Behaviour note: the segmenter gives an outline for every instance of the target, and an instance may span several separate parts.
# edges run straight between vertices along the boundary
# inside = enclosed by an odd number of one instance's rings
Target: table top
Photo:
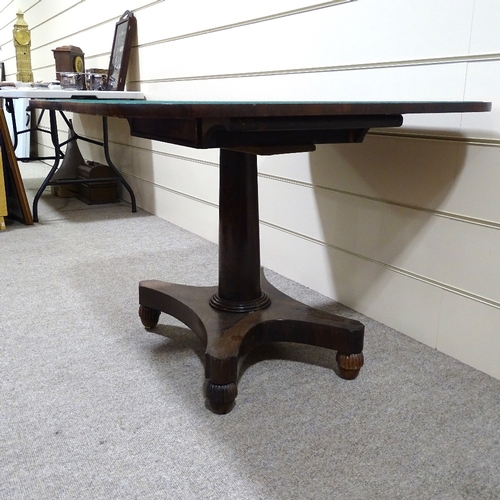
[[[334,116],[351,115],[395,115],[421,113],[454,113],[491,111],[491,103],[479,101],[395,101],[391,102],[373,101],[337,101],[293,102],[253,101],[247,102],[187,101],[155,101],[118,99],[114,100],[98,99],[33,99],[30,103],[30,108],[53,109],[101,116],[159,118],[223,118],[246,117]]]
[[[197,148],[220,148],[237,150],[254,154],[277,154],[314,150],[316,144],[349,143],[362,142],[368,130],[374,127],[400,127],[403,122],[403,113],[457,113],[490,111],[491,102],[452,102],[435,101],[413,102],[208,102],[125,100],[65,99],[32,99],[29,104],[30,109],[46,109],[52,112],[71,112],[109,117],[127,118],[133,136]]]

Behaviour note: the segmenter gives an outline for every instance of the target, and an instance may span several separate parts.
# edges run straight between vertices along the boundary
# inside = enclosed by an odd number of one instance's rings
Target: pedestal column
[[[219,228],[219,281],[218,290],[210,300],[210,305],[217,309],[230,312],[248,312],[265,308],[270,305],[270,298],[261,291],[260,274],[260,252],[257,173],[257,155],[221,149],[220,156]]]

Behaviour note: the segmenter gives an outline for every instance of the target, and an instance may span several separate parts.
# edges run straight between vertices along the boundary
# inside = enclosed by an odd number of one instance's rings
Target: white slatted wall
[[[54,79],[53,48],[71,43],[84,49],[87,67],[107,67],[115,23],[125,9],[134,11],[138,22],[138,37],[133,50],[127,89],[143,91],[148,99],[199,100],[371,100],[493,100],[493,113],[407,117],[401,129],[371,131],[362,145],[320,145],[315,153],[260,158],[261,226],[262,264],[500,379],[500,84],[500,3],[495,0],[362,0],[352,1],[274,0],[242,2],[231,0],[131,1],[125,2],[4,0],[0,2],[0,57],[5,61],[8,80],[16,79],[12,32],[16,11],[21,8],[32,31],[32,55],[35,80]],[[136,192],[140,207],[217,242],[218,151],[199,151],[130,137],[126,121],[111,120],[112,156]],[[101,121],[93,117],[74,117],[78,132],[99,139]],[[86,158],[104,162],[101,151],[83,143],[81,149]],[[39,149],[50,147],[44,133]]]

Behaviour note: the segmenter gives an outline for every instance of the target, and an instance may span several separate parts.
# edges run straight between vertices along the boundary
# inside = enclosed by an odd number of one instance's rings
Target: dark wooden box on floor
[[[113,203],[118,201],[118,192],[116,180],[103,180],[102,182],[90,183],[80,183],[78,186],[78,193],[77,198],[87,204]],[[78,166],[78,177],[82,179],[112,178],[117,177],[111,167],[94,162],[88,162]]]

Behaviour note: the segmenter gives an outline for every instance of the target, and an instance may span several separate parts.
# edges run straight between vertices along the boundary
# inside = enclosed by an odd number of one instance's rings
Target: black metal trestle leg
[[[49,111],[50,125],[50,131],[52,143],[55,149],[55,158],[54,163],[51,169],[38,190],[34,198],[33,205],[33,218],[34,222],[38,222],[38,203],[41,196],[46,188],[49,184],[59,165],[61,154],[58,136],[57,123],[55,111],[51,110]]]
[[[132,189],[115,166],[111,160],[109,151],[108,134],[107,117],[103,116],[102,118],[103,122],[103,146],[106,160],[107,164],[111,167],[117,176],[124,187],[128,192],[130,196],[131,204],[133,213],[137,212],[135,195]]]
[[[59,143],[56,114],[53,110],[49,110],[50,124],[50,132],[52,143],[55,149],[54,164],[35,195],[33,203],[33,218],[34,222],[38,222],[38,204],[39,200],[47,186],[51,184],[52,179],[59,166],[60,158],[64,157],[61,151],[61,146],[67,144],[70,140]],[[71,140],[75,140],[80,139],[103,147],[106,161],[115,174],[117,180],[119,180],[128,192],[131,200],[132,212],[137,212],[136,200],[133,190],[113,163],[110,156],[109,147],[109,138],[107,121],[107,117],[102,117],[103,123],[103,142],[101,142],[79,136],[75,134]],[[113,179],[96,179],[90,180],[70,179],[72,180],[56,181],[59,183],[100,182]],[[63,112],[59,112],[70,129],[73,128],[71,121],[67,119]]]

